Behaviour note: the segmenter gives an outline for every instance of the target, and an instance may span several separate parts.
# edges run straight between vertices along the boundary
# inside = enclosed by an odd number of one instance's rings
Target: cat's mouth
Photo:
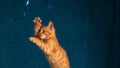
[[[46,39],[46,35],[42,34],[38,37],[41,39]]]

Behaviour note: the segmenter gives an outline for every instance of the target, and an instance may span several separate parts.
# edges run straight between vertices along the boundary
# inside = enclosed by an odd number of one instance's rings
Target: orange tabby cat
[[[29,38],[30,40],[31,41],[37,45],[44,53],[46,57],[50,64],[51,68],[70,68],[69,60],[67,56],[66,51],[62,48],[58,42],[58,41],[55,34],[55,29],[53,23],[52,24],[51,20],[47,26],[44,26],[41,24],[42,20],[38,17],[36,17],[34,21],[33,19],[34,25],[34,37],[31,37]]]

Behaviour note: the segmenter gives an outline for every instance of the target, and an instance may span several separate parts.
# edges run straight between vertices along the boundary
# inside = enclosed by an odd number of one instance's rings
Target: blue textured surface
[[[71,65],[71,68],[120,68],[120,38],[120,19],[119,21],[120,15],[119,11],[120,12],[119,8],[120,8],[119,2],[120,1],[116,0],[115,9],[115,17],[113,14],[113,2],[110,0],[59,0],[0,0],[0,68],[50,68],[49,65],[42,52],[39,48],[29,41],[28,38],[33,35],[33,25],[32,20],[33,20],[35,16],[39,16],[43,19],[43,24],[48,24],[48,21],[51,20],[53,21],[56,29],[56,33],[59,41],[61,45],[65,48],[68,53]],[[26,1],[30,1],[28,5],[26,5]]]

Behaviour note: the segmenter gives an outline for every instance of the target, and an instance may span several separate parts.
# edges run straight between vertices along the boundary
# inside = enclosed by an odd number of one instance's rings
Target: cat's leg
[[[39,39],[40,38],[34,37],[29,37],[29,40],[37,45],[41,50],[45,52],[48,47],[46,46],[45,46],[44,42]]]
[[[42,44],[43,43],[39,38],[35,37],[29,37],[29,40],[34,43],[40,47]]]
[[[35,17],[34,21],[33,19],[34,27],[34,37],[30,37],[29,40],[34,43],[39,47],[41,47],[39,48],[43,47],[43,43],[37,36],[41,27],[41,22],[43,21],[39,18],[41,17]]]
[[[36,37],[29,37],[29,40],[37,45],[45,54],[49,54],[51,49],[49,45],[46,45],[43,41]]]
[[[34,27],[34,36],[38,36],[37,35],[40,29],[42,20],[41,21],[40,17],[35,17],[34,21],[33,19]]]

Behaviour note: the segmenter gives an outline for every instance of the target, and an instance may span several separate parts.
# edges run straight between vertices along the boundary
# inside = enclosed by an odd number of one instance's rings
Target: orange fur
[[[49,22],[48,26],[44,26],[41,24],[42,20],[38,17],[36,17],[34,21],[33,19],[34,25],[34,37],[31,37],[29,38],[31,42],[35,43],[40,49],[44,52],[45,56],[49,62],[51,67],[52,68],[70,68],[69,59],[68,59],[66,51],[62,48],[58,42],[58,41],[55,34],[55,30],[54,26],[52,22]]]

